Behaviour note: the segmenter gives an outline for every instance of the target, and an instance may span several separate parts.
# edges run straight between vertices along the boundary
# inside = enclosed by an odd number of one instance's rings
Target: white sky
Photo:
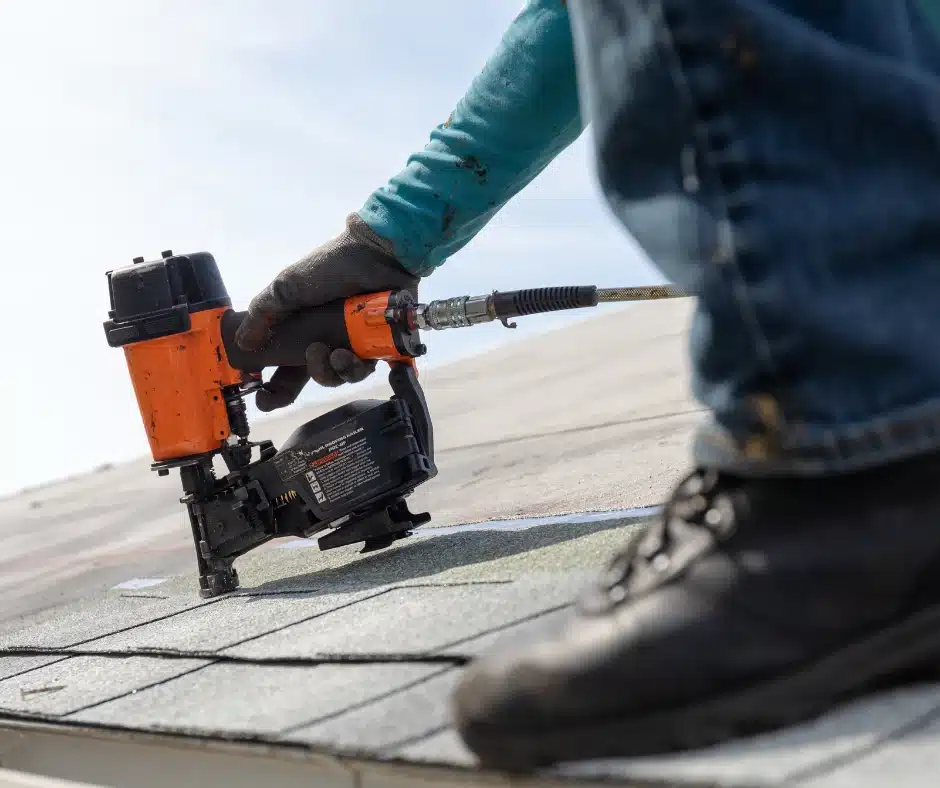
[[[0,493],[148,452],[121,351],[107,347],[102,326],[109,310],[105,271],[170,248],[180,253],[207,249],[216,256],[237,309],[242,307],[278,270],[340,231],[344,217],[423,145],[482,65],[520,5],[520,0],[476,0],[472,3],[298,0],[215,0],[199,3],[177,0],[0,0],[0,284],[4,369],[0,397]],[[585,135],[469,245],[422,285],[422,298],[557,284],[627,285],[663,281],[613,220],[599,197]],[[426,337],[434,362],[509,340],[510,332],[493,325]],[[543,317],[521,320],[514,339],[557,325],[568,317]],[[310,384],[305,401],[324,395]]]

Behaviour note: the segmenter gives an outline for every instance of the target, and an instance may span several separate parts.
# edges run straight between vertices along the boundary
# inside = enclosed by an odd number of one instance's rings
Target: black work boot
[[[469,665],[454,696],[456,729],[484,766],[519,771],[566,761],[660,753],[695,748],[808,719],[853,696],[900,680],[928,675],[940,662],[940,457],[930,457],[860,474],[816,480],[747,480],[698,471],[679,485],[660,519],[616,557],[601,583],[584,596],[561,633],[510,651],[490,653]]]

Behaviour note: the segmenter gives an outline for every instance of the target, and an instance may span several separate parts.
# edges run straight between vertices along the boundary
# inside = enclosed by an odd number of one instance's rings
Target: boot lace
[[[736,529],[736,516],[731,498],[726,492],[720,474],[715,471],[694,470],[678,484],[659,517],[640,538],[631,540],[627,547],[615,555],[601,581],[602,588],[610,602],[617,603],[627,598],[627,584],[632,575],[641,569],[647,569],[659,574],[667,572],[673,564],[672,549],[691,528],[705,528],[718,542],[727,539]]]

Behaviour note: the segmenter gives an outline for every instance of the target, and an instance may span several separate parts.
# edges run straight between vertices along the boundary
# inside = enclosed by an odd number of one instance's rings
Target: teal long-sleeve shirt
[[[520,14],[511,23],[494,52],[446,121],[435,128],[425,149],[410,156],[404,169],[371,194],[357,214],[380,236],[390,242],[399,261],[411,272],[424,277],[469,242],[513,196],[528,184],[583,132],[572,38],[565,0],[529,0]]]

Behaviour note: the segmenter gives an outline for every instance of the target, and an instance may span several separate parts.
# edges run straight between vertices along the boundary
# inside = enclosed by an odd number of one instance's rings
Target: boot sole
[[[482,766],[515,772],[525,772],[567,761],[653,755],[704,748],[729,740],[762,733],[815,718],[839,704],[865,694],[877,683],[897,674],[925,666],[930,660],[937,660],[940,668],[940,605],[908,618],[902,623],[863,640],[855,642],[796,672],[682,708],[620,719],[608,719],[548,730],[499,729],[474,725],[458,726],[467,746],[479,757]]]

